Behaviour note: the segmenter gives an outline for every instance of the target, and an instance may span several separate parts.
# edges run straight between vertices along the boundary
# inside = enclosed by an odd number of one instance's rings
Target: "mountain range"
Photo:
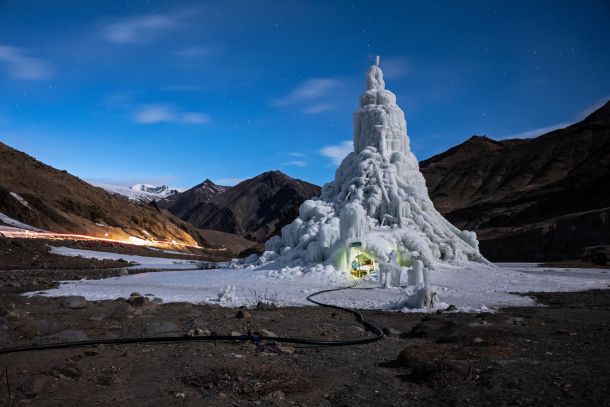
[[[591,252],[607,251],[610,242],[610,101],[583,120],[573,125],[530,139],[494,140],[484,136],[474,136],[463,143],[420,163],[420,167],[426,179],[430,195],[437,209],[458,227],[477,231],[482,253],[493,261],[549,261],[571,259],[589,256]]]
[[[426,180],[430,196],[437,209],[458,228],[476,231],[482,253],[492,261],[554,261],[583,258],[608,260],[610,246],[610,101],[579,123],[530,139],[495,140],[485,136],[474,136],[463,143],[421,162],[420,168]],[[107,185],[97,188],[63,171],[59,171],[5,145],[0,142],[0,215],[38,228],[91,234],[99,237],[107,233],[122,237],[136,236],[228,247],[235,254],[255,248],[262,249],[262,244],[297,216],[300,203],[320,194],[320,187],[276,171],[266,172],[232,187],[217,185],[209,179],[183,192],[169,187],[140,184],[127,188]]]

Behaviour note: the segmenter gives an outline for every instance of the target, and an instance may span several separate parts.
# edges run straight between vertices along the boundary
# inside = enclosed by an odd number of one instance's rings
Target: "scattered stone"
[[[186,396],[186,394],[181,392],[177,393],[175,395],[176,398],[180,398],[184,399]]]
[[[60,306],[63,308],[76,309],[80,309],[84,308],[87,303],[87,302],[84,296],[68,296],[62,299]]]
[[[387,328],[383,328],[383,331],[385,335],[389,336],[393,336],[397,337],[402,335],[402,332],[395,328],[391,327]]]
[[[239,310],[236,314],[236,318],[241,319],[251,319],[252,317],[252,316],[248,311],[244,310]]]
[[[209,336],[209,331],[205,330],[204,330],[200,328],[193,328],[189,330],[188,335],[188,336],[192,337],[201,336],[206,336],[206,331],[208,331],[207,332]]]
[[[236,331],[232,331],[230,336],[232,336],[239,337],[243,335],[241,333]]]
[[[485,343],[485,342],[482,338],[478,337],[474,338],[472,341],[473,346],[474,345],[480,345]]]
[[[276,338],[277,336],[276,334],[270,331],[265,329],[261,329],[260,332],[260,333],[262,336]]]
[[[145,305],[149,302],[148,298],[141,296],[134,296],[133,293],[127,301],[131,306],[136,307],[141,307]]]
[[[265,398],[268,400],[285,400],[285,396],[284,392],[280,390],[277,390],[273,392],[268,394]]]
[[[452,304],[448,306],[445,310],[445,311],[450,312],[456,311],[459,309],[454,305]]]
[[[258,311],[269,311],[277,309],[277,308],[276,304],[269,302],[265,302],[259,301],[256,305],[255,309]]]
[[[278,349],[283,353],[292,354],[296,351],[295,350],[293,347],[287,346],[279,346]]]
[[[61,375],[66,378],[76,379],[82,376],[82,373],[80,369],[76,364],[72,363],[67,363],[62,365],[56,366],[52,368],[52,371],[58,375]]]

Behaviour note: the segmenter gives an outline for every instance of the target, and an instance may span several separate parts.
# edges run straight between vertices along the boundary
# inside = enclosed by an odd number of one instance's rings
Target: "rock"
[[[268,400],[285,400],[285,396],[284,392],[280,390],[277,390],[273,392],[268,394],[265,398]]]
[[[125,269],[123,269],[119,271],[119,276],[127,276],[129,275],[129,271]]]
[[[52,370],[58,374],[60,374],[68,378],[76,379],[82,376],[82,373],[80,369],[77,364],[71,363],[67,363],[65,364],[53,367]]]
[[[84,308],[87,303],[85,297],[81,296],[69,296],[62,299],[60,306],[63,308],[76,309],[80,309]]]
[[[153,297],[152,303],[157,304],[162,304],[164,302],[162,298],[156,297],[154,299]]]
[[[395,328],[391,327],[387,328],[383,328],[384,335],[397,337],[401,336],[402,332]]]
[[[456,311],[458,310],[456,306],[452,304],[448,306],[445,310],[445,311],[450,312]]]
[[[99,375],[101,376],[97,376],[95,380],[96,384],[100,385],[101,386],[109,386],[116,383],[117,381],[115,377],[110,375]]]
[[[130,297],[142,297],[142,295],[140,293],[136,292],[132,292],[130,295]]]
[[[42,336],[46,336],[58,331],[57,326],[54,322],[50,322],[46,320],[37,320],[33,322],[35,327]]]
[[[209,331],[208,330],[204,330],[200,328],[193,328],[189,330],[188,335],[188,336],[192,337],[199,336],[206,336],[209,335]],[[207,335],[206,334],[207,331]]]
[[[175,333],[179,330],[175,323],[168,321],[164,321],[162,322],[154,322],[150,323],[146,326],[142,332],[144,336],[153,336],[161,334],[166,334]]]
[[[485,342],[482,338],[478,337],[474,338],[472,341],[473,346],[474,345],[480,345],[485,343]]]
[[[260,333],[261,335],[267,337],[276,338],[277,336],[276,334],[268,330],[262,329],[261,328]]]
[[[239,310],[236,314],[236,318],[241,319],[251,319],[252,317],[252,316],[248,311],[244,310]]]
[[[276,304],[269,302],[265,302],[259,301],[256,305],[255,309],[258,311],[269,311],[277,309],[277,308]]]
[[[18,391],[22,393],[29,398],[35,398],[39,396],[47,386],[47,379],[44,377],[37,376],[35,377],[30,377],[18,386]]]
[[[132,295],[127,301],[131,306],[136,307],[141,307],[145,305],[149,302],[148,298],[141,296],[134,296]]]
[[[243,335],[241,333],[236,331],[232,331],[230,336],[232,336],[239,337]]]
[[[278,349],[283,353],[291,354],[295,352],[295,350],[293,347],[287,346],[279,346]]]

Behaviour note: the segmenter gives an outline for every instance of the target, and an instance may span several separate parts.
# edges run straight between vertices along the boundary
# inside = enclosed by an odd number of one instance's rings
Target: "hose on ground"
[[[375,336],[353,340],[320,340],[285,337],[276,337],[250,334],[238,336],[218,335],[192,336],[146,337],[114,338],[34,345],[0,348],[0,354],[6,354],[36,351],[86,347],[100,345],[117,345],[130,344],[161,343],[165,344],[170,343],[206,342],[231,341],[252,342],[257,343],[264,340],[286,343],[306,345],[325,346],[350,346],[367,344],[380,340],[385,336],[383,330],[371,322],[365,319],[362,313],[353,309],[325,303],[313,299],[316,295],[355,288],[358,283],[352,286],[322,290],[311,294],[307,297],[308,301],[319,306],[335,309],[351,313],[367,332],[371,332]]]

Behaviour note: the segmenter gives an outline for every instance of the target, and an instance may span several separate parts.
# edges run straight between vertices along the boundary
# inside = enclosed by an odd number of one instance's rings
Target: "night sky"
[[[393,91],[405,113],[412,148],[419,159],[427,158],[480,133],[493,138],[531,137],[576,121],[610,98],[610,1],[580,1],[244,1],[177,2],[157,1],[0,1],[0,140],[49,164],[91,181],[125,185],[142,182],[188,187],[208,178],[227,185],[274,168],[319,185],[330,180],[352,137],[352,116],[364,84],[364,72],[379,54],[388,89]]]

